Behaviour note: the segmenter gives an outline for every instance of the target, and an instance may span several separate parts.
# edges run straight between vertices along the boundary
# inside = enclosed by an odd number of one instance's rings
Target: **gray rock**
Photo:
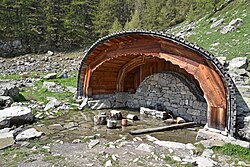
[[[91,140],[89,144],[88,145],[89,150],[90,149],[94,147],[100,143],[101,142],[97,139],[95,140]]]
[[[104,109],[111,108],[112,106],[111,102],[109,101],[111,100],[105,99],[102,99],[98,100],[92,100],[90,101],[89,99],[88,104],[88,106],[92,109]]]
[[[49,125],[48,128],[48,129],[55,130],[63,130],[65,128],[60,124],[51,124],[53,125]]]
[[[68,78],[68,70],[66,69],[64,69],[62,73],[57,77],[59,78]]]
[[[31,123],[34,119],[34,117],[32,113],[31,109],[27,108],[29,107],[25,107],[15,106],[17,107],[12,107],[6,108],[2,110],[0,110],[0,127],[1,125],[3,129],[3,124],[7,125],[4,127],[8,127],[9,122],[7,121],[11,121],[12,124],[20,124]]]
[[[68,122],[70,123],[66,123],[63,127],[67,129],[74,128],[72,127],[77,127],[79,125],[75,122]]]
[[[22,132],[16,136],[16,140],[19,141],[28,140],[34,138],[40,137],[42,136],[42,132],[38,132],[35,128],[31,128],[29,129],[28,129]]]
[[[112,162],[113,161],[109,160],[105,163],[105,167],[111,167],[112,166]]]
[[[53,56],[54,54],[54,52],[52,51],[47,51],[46,55],[49,56]]]
[[[158,145],[161,146],[173,149],[187,149],[187,145],[182,143],[167,141],[163,141],[157,140],[159,141],[154,141],[153,143]]]
[[[138,150],[148,152],[152,152],[154,147],[150,145],[143,143],[141,143],[137,148],[136,146],[136,150]]]
[[[0,129],[5,128],[10,126],[10,119],[5,117],[4,118],[0,118]]]
[[[5,107],[10,107],[13,102],[14,102],[12,98],[9,96],[0,96],[0,109],[7,108]]]
[[[210,158],[211,158],[213,154],[213,150],[211,149],[205,149],[202,154],[201,156],[203,157]]]
[[[0,96],[9,96],[13,99],[18,99],[19,97],[19,89],[18,85],[15,81],[11,81],[3,80],[1,81],[0,82]]]
[[[196,157],[195,160],[198,165],[198,167],[214,167],[212,166],[217,165],[217,162],[216,162],[209,158],[203,157]]]
[[[46,75],[42,78],[47,79],[55,79],[57,77],[57,73],[50,73]]]
[[[241,69],[247,69],[248,65],[248,61],[247,57],[239,57],[232,59],[229,63],[229,64],[228,68],[231,69],[236,69],[234,68]]]
[[[13,131],[10,131],[10,128],[3,128],[5,129],[1,129],[0,132],[0,150],[1,150],[13,145],[15,141],[13,135]]]
[[[223,27],[220,32],[223,34],[224,34],[236,31],[237,28],[233,26],[229,25],[228,25],[224,27]]]
[[[81,110],[85,107],[87,106],[88,102],[88,98],[84,98],[79,108],[79,110]]]
[[[58,107],[62,104],[62,102],[57,100],[58,99],[53,99],[49,101],[46,105],[44,109],[44,111],[48,111],[48,110],[57,108]]]
[[[77,88],[72,86],[67,86],[66,89],[66,91],[73,93],[75,93],[77,90]]]
[[[224,22],[224,19],[223,18],[213,23],[210,27],[211,29],[216,27],[220,25]]]
[[[60,84],[53,82],[43,82],[43,88],[46,88],[48,91],[53,92],[63,92],[64,90]]]
[[[218,61],[225,67],[226,66],[228,62],[226,61],[226,57],[217,57]]]
[[[229,24],[231,26],[237,26],[241,24],[242,22],[243,24],[243,20],[239,18],[235,18],[237,19],[233,19]]]

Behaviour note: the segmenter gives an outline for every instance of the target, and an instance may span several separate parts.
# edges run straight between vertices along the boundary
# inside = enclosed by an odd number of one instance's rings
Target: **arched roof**
[[[139,57],[151,57],[152,61],[155,58],[171,62],[173,64],[178,66],[194,76],[198,81],[207,96],[206,100],[210,101],[211,105],[219,103],[220,98],[215,99],[211,98],[214,91],[218,91],[214,95],[221,96],[222,100],[226,100],[225,105],[227,112],[227,126],[232,136],[235,130],[236,111],[234,83],[217,58],[202,48],[192,43],[187,41],[182,38],[167,34],[149,31],[139,30],[134,30],[130,31],[124,31],[108,35],[98,40],[88,49],[83,58],[80,67],[78,77],[77,96],[86,96],[87,89],[91,83],[90,81],[91,75],[99,68],[108,63],[117,63],[119,57],[129,57],[128,61],[123,64],[117,65],[117,68],[122,69],[116,77],[118,77],[117,82],[124,79],[117,76],[123,77],[127,74],[123,74],[122,71],[125,73],[130,70],[137,66],[138,62],[140,62]],[[123,90],[122,89],[118,82],[117,91]],[[126,65],[129,66],[126,70]],[[223,83],[221,85],[217,82]],[[130,62],[132,65],[128,65]],[[200,74],[204,72],[204,75]],[[132,66],[132,68],[128,68]]]

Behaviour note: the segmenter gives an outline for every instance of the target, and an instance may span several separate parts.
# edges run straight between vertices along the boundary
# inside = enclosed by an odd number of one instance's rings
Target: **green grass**
[[[212,23],[209,22],[211,18],[203,19],[194,30],[195,34],[188,37],[188,41],[189,40],[203,47],[212,53],[216,56],[226,56],[229,60],[235,57],[244,56],[250,57],[249,51],[250,39],[250,33],[249,29],[250,25],[250,2],[241,2],[235,1],[228,6],[223,10],[217,13],[211,17],[219,19],[224,18],[225,20],[223,26],[228,25],[231,20],[238,18],[242,18],[243,22],[237,29],[237,31],[224,34],[220,33],[221,26],[215,27],[217,28],[211,29],[210,27]],[[215,43],[220,43],[216,47],[211,45]]]
[[[243,161],[248,161],[249,164],[250,160],[250,149],[245,148],[238,145],[228,144],[223,145],[225,146],[219,147],[214,147],[212,148],[216,153],[228,155],[236,159],[237,161],[237,159]]]
[[[6,75],[0,74],[0,80],[17,80],[22,78],[20,75],[16,74],[10,75]]]
[[[35,87],[29,87],[25,88],[22,92],[19,93],[27,100],[32,100],[39,101],[45,103],[47,103],[48,102],[47,97],[54,97],[59,100],[68,101],[71,103],[73,103],[74,102],[73,97],[73,93],[64,91],[62,92],[51,92],[46,89],[47,88],[42,88],[43,82],[45,81],[41,80],[38,80],[40,81],[35,82]],[[61,82],[63,86],[69,85],[73,85],[74,79],[70,78],[68,79],[56,79],[53,81],[59,83]]]
[[[250,3],[246,1],[244,2],[239,0],[235,0],[222,10],[217,12],[212,16],[208,18],[208,15],[204,17],[195,25],[193,31],[192,29],[193,34],[185,38],[190,41],[202,47],[210,52],[216,56],[225,56],[229,60],[236,57],[248,57],[250,60],[250,33],[249,29],[250,25]],[[243,23],[239,26],[238,26],[236,31],[225,34],[220,33],[220,31],[224,26],[228,25],[230,21],[237,18],[243,19]],[[221,25],[212,29],[210,27],[212,23],[209,23],[212,17],[218,20],[224,18],[224,23]],[[187,25],[187,20],[179,25],[176,26],[172,31],[172,33],[176,33],[180,31],[183,26]],[[216,47],[211,45],[215,43],[220,43]]]
[[[50,82],[55,82],[65,86],[71,86],[76,87],[77,79],[77,77],[70,77],[72,78],[68,78],[56,79],[52,79],[47,81],[49,82],[52,81]]]

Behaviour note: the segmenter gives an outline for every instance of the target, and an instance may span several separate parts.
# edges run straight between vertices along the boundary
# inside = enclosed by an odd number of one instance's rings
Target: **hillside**
[[[250,58],[250,47],[249,49],[250,43],[250,5],[249,1],[245,1],[237,2],[239,1],[234,1],[220,11],[216,12],[213,16],[206,15],[197,21],[190,23],[186,21],[172,28],[169,32],[179,36],[181,36],[190,41],[202,47],[210,52],[216,56],[220,56],[227,57],[229,60],[235,57],[246,57]],[[236,24],[232,26],[236,28],[231,32],[226,33],[221,30],[226,26],[228,26],[231,21],[237,19],[239,22],[239,24],[235,23]],[[223,22],[217,26],[211,29],[212,24],[219,22],[223,20]]]

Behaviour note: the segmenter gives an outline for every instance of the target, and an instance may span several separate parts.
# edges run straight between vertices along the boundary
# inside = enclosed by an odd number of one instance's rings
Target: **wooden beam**
[[[138,130],[135,130],[128,132],[132,135],[136,135],[148,133],[157,132],[170,130],[177,129],[181,129],[186,127],[190,127],[196,125],[196,123],[194,122],[187,122],[189,123],[175,124],[174,124],[166,126],[159,127],[153,128],[142,129]]]

